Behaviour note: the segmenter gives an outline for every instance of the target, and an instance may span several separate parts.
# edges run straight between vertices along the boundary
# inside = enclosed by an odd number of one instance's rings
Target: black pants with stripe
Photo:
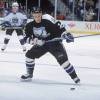
[[[32,59],[39,58],[43,55],[48,52],[52,54],[56,59],[61,66],[65,61],[69,60],[68,59],[68,57],[65,49],[62,43],[60,42],[52,42],[54,43],[49,43],[45,44],[42,46],[34,46],[29,50],[27,51],[26,56],[27,57]]]
[[[22,35],[23,35],[23,30],[21,29],[7,29],[6,32],[7,35],[12,35],[13,31],[15,30],[17,34],[17,36]]]

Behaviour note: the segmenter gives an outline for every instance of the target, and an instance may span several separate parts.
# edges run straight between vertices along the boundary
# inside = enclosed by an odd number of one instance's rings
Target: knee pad
[[[65,62],[68,61],[68,57],[66,55],[62,54],[63,55],[58,55],[57,58],[58,63],[61,65]]]
[[[68,60],[66,61],[61,65],[64,69],[70,65],[70,62]]]
[[[8,33],[5,37],[6,39],[10,39],[11,37],[10,33],[9,35]]]

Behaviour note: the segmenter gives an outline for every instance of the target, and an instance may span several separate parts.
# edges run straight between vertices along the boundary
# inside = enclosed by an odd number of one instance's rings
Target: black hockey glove
[[[11,27],[11,26],[10,22],[6,21],[2,23],[1,26],[1,30],[5,30],[7,27]]]
[[[67,33],[65,32],[60,36],[64,39],[66,39],[66,42],[71,43],[69,42],[74,42],[74,38],[72,34],[71,33]]]

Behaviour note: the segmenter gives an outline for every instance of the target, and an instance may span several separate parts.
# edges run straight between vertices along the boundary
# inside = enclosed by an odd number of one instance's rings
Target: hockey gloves
[[[6,21],[1,24],[1,29],[4,30],[8,27],[12,27],[11,26],[10,22]]]
[[[31,37],[25,37],[20,41],[23,42],[25,44],[26,43],[36,46],[40,46],[44,45],[45,41],[43,40],[37,39],[39,38],[34,38],[34,39]]]
[[[72,34],[70,33],[63,32],[63,34],[61,36],[64,40],[65,38],[67,43],[74,42],[74,38]]]
[[[33,45],[36,46],[43,46],[45,43],[45,41],[37,38],[34,38],[33,41]]]

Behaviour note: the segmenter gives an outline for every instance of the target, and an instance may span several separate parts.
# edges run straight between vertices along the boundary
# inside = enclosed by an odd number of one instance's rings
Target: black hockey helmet
[[[32,13],[41,13],[42,11],[43,10],[39,7],[33,7],[32,9]]]

